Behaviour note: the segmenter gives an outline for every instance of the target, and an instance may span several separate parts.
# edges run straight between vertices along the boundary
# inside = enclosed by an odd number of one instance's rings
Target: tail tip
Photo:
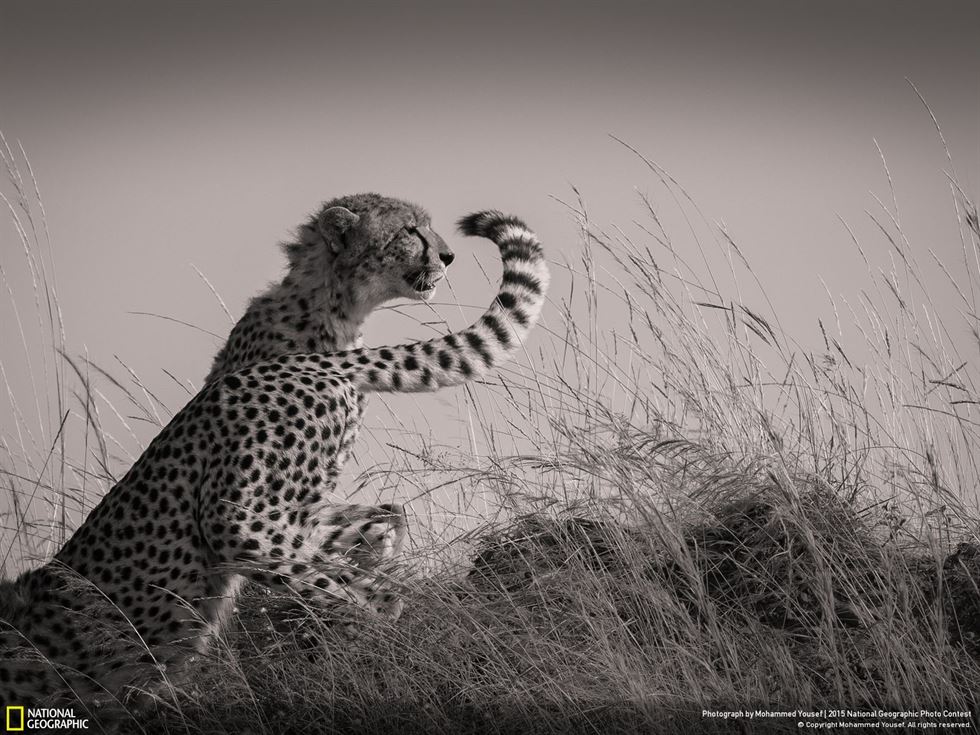
[[[461,233],[467,236],[485,236],[490,226],[501,219],[503,216],[499,211],[493,210],[487,210],[472,213],[461,218],[457,222],[457,227]]]

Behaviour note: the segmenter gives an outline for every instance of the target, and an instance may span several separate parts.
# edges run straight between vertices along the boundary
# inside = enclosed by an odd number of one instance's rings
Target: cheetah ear
[[[345,233],[360,221],[360,216],[341,206],[335,206],[324,210],[320,214],[317,221],[317,225],[321,234],[334,251],[339,250],[343,244]]]

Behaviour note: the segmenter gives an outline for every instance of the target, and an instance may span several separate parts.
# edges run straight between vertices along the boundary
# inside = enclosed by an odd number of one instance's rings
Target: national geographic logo
[[[15,706],[7,705],[5,715],[5,724],[6,732],[21,732],[59,730],[67,731],[78,730],[89,730],[89,719],[76,717],[73,708],[25,708],[25,706]]]

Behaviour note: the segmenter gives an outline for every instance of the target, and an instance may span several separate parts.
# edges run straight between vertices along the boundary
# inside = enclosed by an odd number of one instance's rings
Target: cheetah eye
[[[409,235],[420,236],[417,227],[413,225],[405,225],[398,230],[384,247],[387,247],[404,238]]]

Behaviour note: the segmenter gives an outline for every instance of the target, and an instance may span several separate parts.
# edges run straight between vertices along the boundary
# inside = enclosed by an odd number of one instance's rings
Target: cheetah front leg
[[[214,553],[216,571],[240,575],[266,587],[296,594],[305,600],[326,610],[332,610],[343,604],[351,604],[370,613],[396,618],[401,614],[404,602],[396,595],[387,567],[401,548],[407,528],[404,510],[395,504],[373,506],[352,504],[326,505],[317,509],[291,507],[271,509],[265,503],[257,501],[226,509],[222,520],[212,520],[209,539]]]
[[[395,586],[391,578],[391,562],[401,549],[407,529],[406,518],[402,507],[394,503],[375,506],[352,504],[333,505],[323,511],[295,556],[286,563],[273,563],[267,558],[259,565],[269,570],[268,575],[283,577],[272,582],[285,585],[308,601],[335,606],[337,600],[355,605],[371,613],[397,619],[402,612],[403,602],[394,591]],[[249,575],[251,579],[270,584],[260,570],[258,575]],[[274,546],[272,562],[278,562],[279,558]],[[290,546],[297,543],[298,533]]]

